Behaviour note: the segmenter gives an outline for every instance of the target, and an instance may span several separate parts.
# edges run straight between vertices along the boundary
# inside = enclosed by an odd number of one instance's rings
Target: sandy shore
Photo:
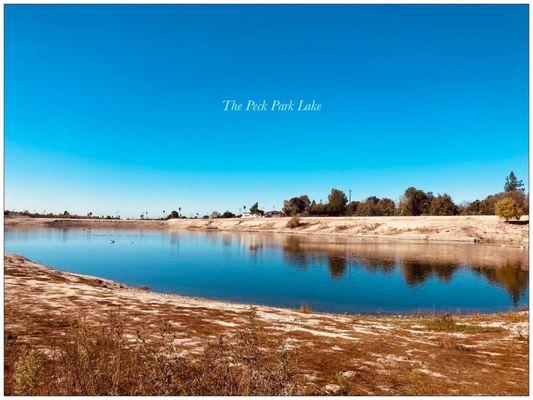
[[[23,218],[5,218],[6,227],[96,227],[107,228],[152,229],[166,228],[180,230],[186,229],[193,230],[252,232],[266,232],[290,234],[311,235],[322,237],[354,239],[384,239],[405,242],[425,241],[436,242],[500,243],[521,247],[528,247],[528,224],[512,224],[506,223],[496,216],[422,216],[418,217],[310,217],[300,218],[300,226],[293,228],[286,227],[289,218],[176,219],[165,221],[153,220],[114,220]],[[528,217],[524,216],[521,221],[527,221]]]
[[[259,306],[257,316],[268,332],[296,352],[307,383],[315,393],[338,393],[344,389],[353,394],[366,394],[527,395],[528,391],[528,312],[454,317],[453,327],[449,329],[435,329],[433,317],[383,317],[335,315]],[[130,318],[130,331],[142,330],[147,337],[156,332],[162,320],[176,329],[176,345],[181,347],[183,356],[192,357],[201,353],[206,343],[222,335],[231,340],[246,321],[249,306],[174,295],[165,295],[128,287],[108,280],[57,271],[30,261],[22,257],[8,254],[5,258],[5,333],[22,337],[44,349],[53,347],[61,337],[67,318],[82,313],[94,321],[101,320],[111,310]]]

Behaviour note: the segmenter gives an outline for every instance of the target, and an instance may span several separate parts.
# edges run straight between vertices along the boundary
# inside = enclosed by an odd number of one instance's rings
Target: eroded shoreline
[[[326,314],[261,306],[257,306],[257,316],[271,337],[278,339],[297,352],[310,393],[333,393],[344,389],[353,394],[527,394],[528,390],[528,312],[518,312],[454,317],[454,323],[448,327],[436,326],[432,317],[408,316],[400,317],[354,316]],[[124,315],[130,322],[128,328],[132,333],[140,329],[149,337],[155,333],[163,320],[176,329],[176,345],[181,348],[184,356],[194,357],[201,353],[207,342],[222,335],[231,340],[246,322],[249,306],[145,291],[100,278],[60,272],[8,253],[4,258],[5,284],[5,331],[45,348],[53,347],[61,337],[68,317],[82,313],[96,323],[111,311]]]

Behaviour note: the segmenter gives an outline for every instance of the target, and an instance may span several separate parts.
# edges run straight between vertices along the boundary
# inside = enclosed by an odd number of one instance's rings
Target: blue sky
[[[512,170],[527,183],[528,147],[528,5],[336,6],[154,6],[6,5],[5,10],[5,208],[107,214],[138,216],[143,210],[154,216],[179,207],[187,214],[232,210],[259,201],[262,209],[280,208],[284,199],[305,193],[319,202],[334,187],[352,191],[353,200],[373,195],[397,199],[408,186],[450,195],[458,202],[482,197],[502,190],[505,176]],[[322,111],[313,113],[225,113],[222,101],[227,98],[267,100],[314,99],[322,104]]]

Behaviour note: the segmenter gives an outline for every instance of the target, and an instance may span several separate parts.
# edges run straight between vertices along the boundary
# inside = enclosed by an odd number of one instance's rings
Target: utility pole
[[[351,194],[352,190],[350,188],[349,190],[349,203],[351,203]]]

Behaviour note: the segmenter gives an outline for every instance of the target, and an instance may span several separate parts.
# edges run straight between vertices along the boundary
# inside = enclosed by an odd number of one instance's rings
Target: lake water
[[[359,313],[403,313],[420,311],[487,312],[515,309],[528,304],[528,255],[526,250],[491,245],[469,244],[404,244],[369,241],[349,243],[341,240],[289,235],[152,230],[113,230],[70,228],[21,229],[8,227],[5,232],[5,251],[22,255],[32,260],[61,270],[103,277],[133,286],[146,285],[156,291],[247,303],[299,308],[303,304],[320,311]]]

